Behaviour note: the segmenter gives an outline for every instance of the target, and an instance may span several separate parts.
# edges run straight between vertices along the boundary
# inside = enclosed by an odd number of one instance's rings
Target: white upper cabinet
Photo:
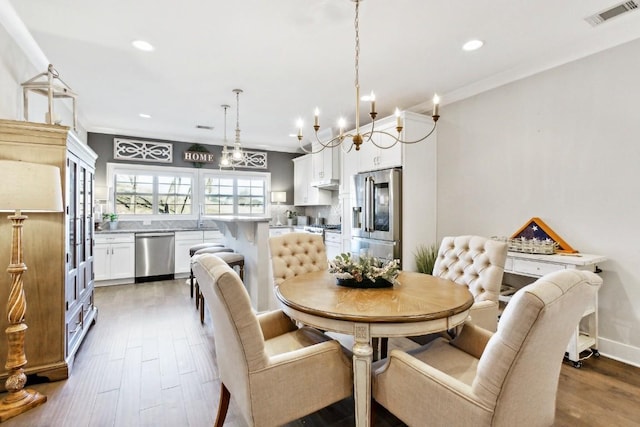
[[[312,154],[312,161],[313,171],[312,184],[320,183],[327,186],[337,191],[340,179],[340,147],[332,148],[327,148],[321,151],[319,151],[323,146],[319,143],[312,144],[312,150],[315,154]]]
[[[375,131],[384,132],[386,133],[376,133],[372,138],[375,143],[384,148],[380,148],[371,141],[364,140],[358,153],[358,171],[360,172],[402,166],[402,143],[396,143],[395,138],[398,134],[396,128],[396,122],[395,115],[376,122]],[[372,127],[367,126],[367,131]]]
[[[380,146],[390,148],[380,148],[373,144],[373,142],[365,138],[358,151],[354,148],[348,153],[343,154],[343,182],[346,175],[350,176],[355,173],[403,166],[402,143],[394,143],[397,135],[396,126],[396,120],[395,116],[390,116],[376,121],[375,131],[384,132],[375,134],[372,139]],[[371,123],[360,127],[360,133],[362,134],[371,130]],[[406,124],[404,112],[402,116],[405,123],[405,129],[401,134],[401,138],[405,136]],[[342,182],[342,191],[346,192],[347,183]],[[351,140],[344,140],[345,148],[351,144]],[[347,133],[354,134],[355,129]]]
[[[294,165],[294,206],[301,206],[331,205],[331,192],[310,186],[313,179],[313,155],[308,154],[303,156],[293,159]]]

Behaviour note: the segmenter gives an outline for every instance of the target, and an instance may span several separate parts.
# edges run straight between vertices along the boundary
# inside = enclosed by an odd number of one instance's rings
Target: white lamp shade
[[[39,212],[59,212],[63,210],[61,181],[59,168],[55,166],[18,161],[0,160],[0,172],[2,183],[0,187],[0,211],[10,212],[14,211]]]
[[[272,192],[271,193],[271,202],[274,203],[282,203],[286,202],[286,194],[288,194],[284,191],[274,191]]]

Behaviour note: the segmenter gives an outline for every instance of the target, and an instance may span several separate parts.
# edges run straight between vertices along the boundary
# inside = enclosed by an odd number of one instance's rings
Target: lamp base
[[[47,397],[37,391],[30,389],[23,389],[14,393],[10,393],[0,403],[0,423],[28,411],[46,402]]]

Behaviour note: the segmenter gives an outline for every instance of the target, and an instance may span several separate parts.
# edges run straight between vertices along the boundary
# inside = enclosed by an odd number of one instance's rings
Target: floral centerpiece
[[[352,287],[368,288],[389,287],[398,283],[397,278],[400,269],[398,260],[394,260],[385,262],[374,257],[365,255],[354,258],[348,253],[342,253],[329,262],[329,272],[336,277],[338,285]]]

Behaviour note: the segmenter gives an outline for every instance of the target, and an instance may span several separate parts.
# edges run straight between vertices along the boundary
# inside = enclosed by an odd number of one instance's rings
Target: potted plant
[[[293,220],[297,215],[296,211],[288,210],[286,212],[287,218],[287,222],[288,226],[293,226]]]
[[[435,244],[429,245],[431,246],[423,245],[418,246],[414,254],[416,266],[418,272],[431,275],[434,267],[438,252],[438,248]]]
[[[104,213],[102,217],[104,221],[108,221],[109,223],[109,229],[113,229],[111,230],[117,229],[118,223],[118,214],[116,213]]]
[[[375,288],[390,287],[397,283],[397,278],[400,269],[398,260],[384,261],[368,255],[362,255],[356,258],[352,257],[350,253],[342,253],[329,262],[329,272],[336,277],[338,285],[343,286],[359,288]]]

